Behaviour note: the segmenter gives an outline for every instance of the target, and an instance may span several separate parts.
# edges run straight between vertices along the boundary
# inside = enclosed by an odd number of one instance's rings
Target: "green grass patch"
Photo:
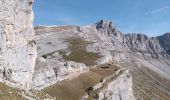
[[[19,94],[21,91],[10,87],[2,83],[0,83],[0,100],[27,100],[24,98]]]
[[[44,100],[52,98],[51,99],[53,98],[47,94],[40,91],[32,90],[30,90],[28,94],[26,91],[16,88],[14,88],[10,87],[3,83],[0,83],[0,100],[27,100],[23,95],[22,97],[23,92],[25,96],[36,99],[37,100]]]
[[[35,26],[34,29],[35,30],[46,28],[45,26]]]
[[[86,51],[86,47],[91,44],[93,43],[91,42],[89,42],[84,40],[80,38],[73,38],[68,40],[66,40],[70,43],[69,48],[71,52],[71,54],[67,56],[65,52],[60,50],[59,53],[65,60],[70,61],[68,60],[82,63],[85,63],[87,65],[93,65],[97,64],[94,62],[101,57],[103,56],[99,55],[99,53],[88,52]]]

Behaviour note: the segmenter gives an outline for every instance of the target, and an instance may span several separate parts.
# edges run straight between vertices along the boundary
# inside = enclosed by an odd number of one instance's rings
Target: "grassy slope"
[[[52,98],[52,97],[40,91],[38,91],[32,90],[28,92],[30,93],[27,93],[20,89],[13,88],[8,86],[3,83],[0,83],[0,100],[28,100],[23,96],[22,96],[22,92],[27,94],[23,94],[24,95],[28,97],[33,98],[37,100],[44,100],[45,99],[46,100],[46,98]]]
[[[27,100],[20,95],[21,91],[18,90],[10,87],[2,83],[0,83],[0,100]]]
[[[104,69],[99,67],[90,69],[90,71],[86,73],[84,73],[79,76],[78,77],[71,80],[65,80],[58,83],[43,90],[46,94],[47,93],[52,96],[57,98],[57,100],[79,100],[80,97],[86,94],[85,90],[90,87],[92,87],[98,83],[100,83],[101,80],[106,77],[113,74],[115,71],[115,67],[116,66],[112,65],[108,68]],[[102,65],[105,66],[107,65]]]
[[[170,100],[170,95],[168,95],[168,92],[170,92],[170,80],[167,79],[161,76],[155,72],[151,70],[146,67],[138,67],[135,65],[129,65],[130,67],[130,72],[132,76],[133,84],[133,91],[135,96],[137,100],[156,100],[154,99],[159,100]],[[126,66],[129,64],[124,65]]]
[[[99,53],[88,52],[86,51],[86,47],[90,44],[92,43],[85,41],[80,38],[71,38],[73,39],[69,39],[68,42],[70,43],[69,48],[71,52],[71,54],[67,56],[63,54],[62,55],[65,60],[69,60],[78,62],[85,63],[87,65],[94,65],[96,60],[100,58],[101,56],[100,57]]]

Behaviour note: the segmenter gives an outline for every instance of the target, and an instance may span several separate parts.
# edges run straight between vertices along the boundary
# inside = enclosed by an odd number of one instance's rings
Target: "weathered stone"
[[[30,41],[34,41],[34,32],[32,22],[33,24],[33,17],[32,6],[33,0],[0,0],[0,49],[0,70],[5,69],[4,72],[5,73],[1,72],[1,74],[5,74],[6,75],[2,75],[7,79],[14,80],[12,81],[16,83],[20,86],[25,89],[29,89],[31,83],[33,71],[34,70],[36,55],[36,43]]]
[[[89,69],[85,64],[81,63],[77,63],[72,61],[62,62],[50,59],[47,59],[45,62],[44,59],[42,57],[38,57],[37,60],[37,62],[33,77],[33,81],[32,88],[37,89],[39,90],[52,85],[56,83],[57,82],[67,79],[71,79],[74,78],[80,74],[88,71]]]
[[[113,100],[135,100],[135,98],[133,94],[132,87],[133,87],[132,80],[131,76],[130,76],[128,71],[124,72],[118,77],[118,78],[113,81],[110,82],[106,87],[106,88],[100,91],[98,100],[104,100],[102,99]]]

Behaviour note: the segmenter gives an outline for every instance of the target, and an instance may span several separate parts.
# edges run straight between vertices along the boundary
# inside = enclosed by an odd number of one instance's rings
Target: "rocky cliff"
[[[113,52],[114,51],[120,51],[128,53],[132,53],[132,51],[134,55],[140,57],[138,56],[149,58],[159,58],[163,57],[165,58],[169,56],[168,54],[169,46],[169,33],[166,33],[165,35],[157,37],[153,37],[151,38],[143,34],[138,34],[134,33],[130,34],[130,33],[124,35],[124,34],[119,31],[116,27],[112,25],[112,22],[108,21],[100,20],[102,21],[98,22],[94,25],[86,26],[82,27],[82,32],[88,35],[85,37],[92,38],[89,40],[94,40],[92,37],[97,39],[98,36],[98,39],[102,40],[103,43],[102,44],[105,42],[106,49],[108,46],[110,50],[111,48]],[[112,46],[110,49],[109,45],[109,41],[110,42]],[[91,35],[94,34],[95,34],[95,36]],[[86,30],[90,30],[90,31],[88,31]],[[91,31],[91,30],[95,30],[93,31]]]
[[[5,80],[7,80],[18,85],[19,86],[25,89],[29,89],[32,79],[32,75],[34,70],[36,55],[36,43],[34,39],[33,20],[33,15],[32,8],[33,0],[0,0],[0,50],[0,77]]]
[[[149,37],[143,34],[126,34],[125,36],[126,40],[127,41],[125,41],[127,45],[132,51],[132,52],[136,53],[136,56],[138,52],[139,55],[142,55],[147,58],[155,58],[168,57],[168,55],[166,51],[162,46],[163,46],[158,38],[156,37],[149,38]]]
[[[163,49],[167,52],[166,53],[170,54],[170,33],[165,33],[164,35],[160,36],[157,37],[160,42],[162,48],[165,48]]]
[[[128,71],[126,71],[122,73],[118,78],[113,81],[112,81],[108,84],[107,84],[106,88],[101,90],[99,93],[99,99],[97,100],[102,100],[106,99],[111,100],[135,100],[134,95],[132,89],[133,85],[132,87],[133,83],[132,85],[132,79],[129,74]]]

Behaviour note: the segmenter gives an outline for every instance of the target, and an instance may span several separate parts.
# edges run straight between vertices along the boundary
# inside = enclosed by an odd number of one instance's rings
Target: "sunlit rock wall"
[[[32,10],[33,0],[0,0],[0,76],[1,78],[17,84],[25,89],[29,89],[30,83],[31,85],[32,74],[34,69],[36,56],[36,44],[34,40],[34,32],[32,22],[33,24],[33,14]]]

